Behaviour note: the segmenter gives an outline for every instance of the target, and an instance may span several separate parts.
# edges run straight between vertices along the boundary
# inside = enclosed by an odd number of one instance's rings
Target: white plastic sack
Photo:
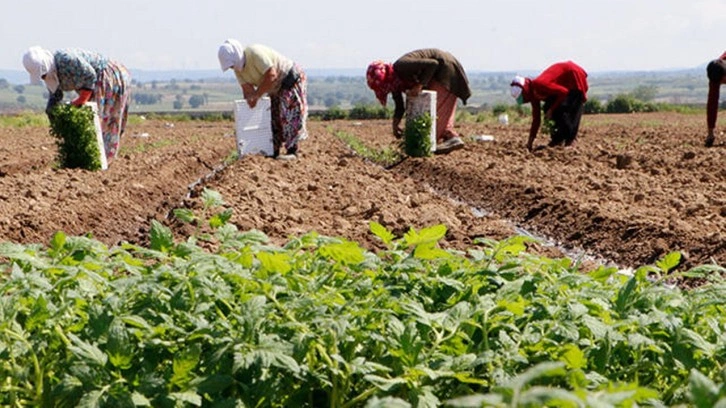
[[[94,124],[98,146],[100,156],[101,170],[107,170],[108,166],[102,132],[101,128],[100,119],[98,113],[98,107],[96,102],[87,102],[84,104],[92,109],[94,116]]]
[[[274,153],[274,148],[271,123],[270,98],[268,97],[259,98],[255,108],[251,109],[245,100],[235,100],[235,108],[234,112],[236,129],[236,136],[238,155],[241,157],[247,154],[262,154],[271,157]]]
[[[431,153],[435,152],[437,147],[436,138],[436,124],[437,114],[436,110],[437,102],[437,96],[436,91],[424,90],[416,97],[406,99],[406,119],[413,119],[428,113],[431,118],[431,127],[429,135],[431,146]]]

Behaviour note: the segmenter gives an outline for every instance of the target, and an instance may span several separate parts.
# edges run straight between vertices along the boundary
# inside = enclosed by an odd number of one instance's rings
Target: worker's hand
[[[246,98],[249,107],[253,109],[256,105],[258,100],[259,100],[259,97],[256,91]]]
[[[415,85],[406,92],[407,96],[408,97],[413,97],[411,98],[417,97],[420,95],[423,90],[423,85],[419,84]]]
[[[79,107],[83,105],[90,100],[91,97],[93,93],[91,90],[83,89],[82,89],[78,91],[78,97],[71,102],[71,104],[77,107]]]

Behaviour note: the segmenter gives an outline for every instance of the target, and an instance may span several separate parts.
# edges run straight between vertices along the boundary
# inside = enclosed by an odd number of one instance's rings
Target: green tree
[[[348,118],[353,119],[385,119],[390,116],[388,110],[378,104],[374,104],[362,105],[363,104],[354,106],[349,112]]]
[[[161,94],[143,93],[134,93],[132,97],[133,97],[135,103],[141,105],[152,105],[160,102],[162,98]]]
[[[200,95],[192,95],[189,99],[188,101],[189,105],[193,108],[197,108],[200,106],[204,105],[205,101],[205,100],[204,96]]]
[[[584,105],[584,113],[587,114],[595,114],[602,113],[604,110],[602,104],[600,100],[596,98],[588,98],[588,99]]]
[[[606,108],[606,113],[630,113],[643,111],[642,110],[643,103],[635,99],[633,96],[629,95],[622,94],[616,96],[614,100],[609,101]]]
[[[322,118],[324,120],[330,120],[345,119],[347,116],[347,112],[336,106],[334,106],[329,108],[323,113]]]
[[[173,103],[173,108],[177,110],[183,109],[182,108],[184,104],[184,99],[183,95],[177,94]]]

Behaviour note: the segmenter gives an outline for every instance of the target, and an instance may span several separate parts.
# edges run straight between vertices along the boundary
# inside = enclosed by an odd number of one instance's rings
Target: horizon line
[[[664,72],[689,71],[701,69],[705,69],[706,64],[696,65],[698,66],[684,67],[676,67],[652,69],[612,69],[586,70],[590,73],[612,73],[645,72]],[[143,72],[202,72],[217,71],[221,77],[228,74],[223,72],[218,68],[170,68],[158,69],[136,68],[129,68],[130,71]],[[541,69],[527,68],[529,69],[467,69],[466,72],[479,73],[501,73],[524,72],[540,72]],[[304,69],[307,71],[358,71],[365,72],[365,70],[358,67],[309,67]],[[24,69],[12,68],[0,68],[0,71],[25,73]]]

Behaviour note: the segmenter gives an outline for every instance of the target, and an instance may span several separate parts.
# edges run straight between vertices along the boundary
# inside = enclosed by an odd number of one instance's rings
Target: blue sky
[[[695,67],[717,57],[725,50],[726,0],[536,0],[438,0],[369,0],[365,1],[323,0],[290,1],[278,0],[120,0],[115,2],[82,0],[7,1],[3,6],[3,21],[0,25],[0,69],[22,70],[21,57],[28,46],[37,45],[50,49],[77,47],[93,50],[123,62],[128,68],[148,70],[217,69],[216,49],[227,38],[236,38],[244,44],[261,43],[273,47],[308,68],[364,68],[371,61],[377,59],[392,61],[405,52],[418,48],[436,47],[448,50],[457,56],[467,70],[486,71],[539,70],[556,61],[571,59],[590,71],[631,70],[653,70]]]

